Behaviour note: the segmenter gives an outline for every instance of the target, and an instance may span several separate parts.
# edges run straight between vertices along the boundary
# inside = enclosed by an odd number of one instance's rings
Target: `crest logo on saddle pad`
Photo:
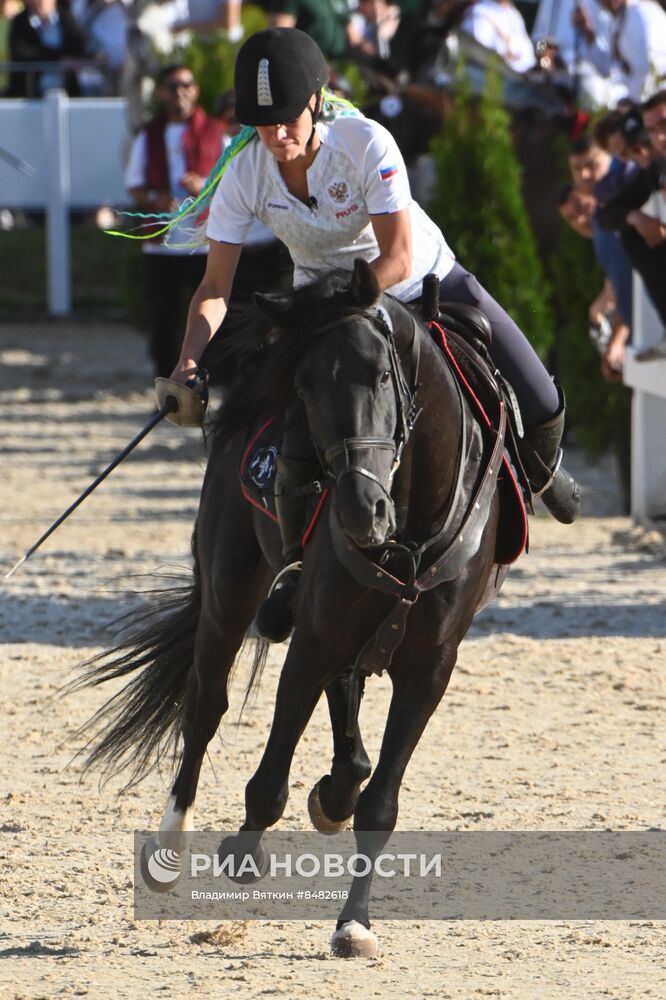
[[[258,450],[252,458],[248,467],[248,474],[253,483],[260,489],[266,486],[274,478],[276,470],[278,450],[274,445]]]
[[[350,194],[347,183],[343,181],[332,183],[328,188],[328,193],[332,200],[338,204],[343,204],[349,200]]]

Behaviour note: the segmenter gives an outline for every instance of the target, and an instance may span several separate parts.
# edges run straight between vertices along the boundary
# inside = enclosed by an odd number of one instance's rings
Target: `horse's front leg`
[[[358,720],[352,737],[346,735],[350,687],[353,671],[350,667],[337,676],[325,689],[331,721],[333,740],[333,759],[330,773],[321,778],[312,789],[308,801],[309,814],[315,828],[321,833],[336,833],[345,828],[347,820],[353,815],[361,785],[371,774],[371,765],[362,740]]]
[[[324,646],[306,625],[301,625],[294,632],[278,685],[272,726],[262,759],[255,773],[246,786],[245,798],[246,814],[242,831],[262,831],[275,824],[283,814],[288,798],[288,781],[291,764],[296,747],[325,687],[336,667],[331,650],[327,656]]]
[[[389,839],[397,821],[399,791],[406,767],[431,716],[439,704],[448,684],[457,657],[457,646],[446,644],[421,655],[405,652],[401,658],[401,666],[391,670],[393,692],[378,763],[370,781],[360,794],[354,815],[354,825],[358,852],[368,856],[372,864],[369,875],[355,877],[331,941],[332,954],[338,957],[375,957],[378,953],[378,941],[370,929],[369,912],[369,898],[374,861]]]
[[[281,818],[288,800],[290,767],[296,747],[328,680],[323,663],[325,654],[313,634],[301,625],[294,633],[279,681],[271,730],[261,761],[245,790],[245,818],[238,837],[225,837],[220,845],[219,852],[221,857],[235,856],[238,860],[251,854],[255,865],[260,872],[265,870],[267,858],[261,842],[264,831]],[[318,670],[313,669],[314,664],[318,664]]]
[[[263,832],[278,821],[284,812],[288,798],[288,779],[294,751],[326,684],[335,670],[335,663],[327,661],[325,647],[307,627],[300,625],[294,632],[278,686],[271,730],[261,761],[255,773],[246,786],[245,801],[246,811],[239,838],[225,838],[220,846],[220,856],[236,854],[242,857],[251,854],[258,869],[262,870],[266,858],[261,843]]]

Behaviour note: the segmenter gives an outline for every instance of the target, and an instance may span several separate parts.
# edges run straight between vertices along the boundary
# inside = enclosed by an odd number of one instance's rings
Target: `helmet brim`
[[[240,124],[255,127],[269,126],[288,123],[299,117],[307,107],[311,96],[304,103],[283,108],[258,108],[254,105],[245,109],[240,102],[236,104],[235,113],[236,119]]]

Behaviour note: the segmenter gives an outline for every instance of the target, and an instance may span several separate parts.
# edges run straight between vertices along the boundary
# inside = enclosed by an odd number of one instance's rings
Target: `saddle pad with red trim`
[[[509,453],[505,448],[502,464],[498,478],[498,492],[500,500],[500,517],[496,543],[495,562],[500,565],[507,565],[515,561],[528,545],[528,528],[527,513],[522,490]],[[480,398],[482,386],[475,383],[473,367],[467,364],[465,354],[456,347],[455,342],[447,337],[444,328],[433,322],[430,326],[432,335],[447,357],[453,372],[483,426],[497,428],[496,416],[493,412],[492,399],[488,398],[488,393],[483,392],[483,403]],[[485,363],[479,358],[479,364]]]
[[[270,417],[252,434],[242,456],[239,473],[241,491],[248,502],[277,523],[275,507],[275,476],[277,469],[277,459],[280,453],[283,434],[283,422],[281,418]],[[304,524],[303,545],[307,542],[313,530],[329,491],[312,494]]]

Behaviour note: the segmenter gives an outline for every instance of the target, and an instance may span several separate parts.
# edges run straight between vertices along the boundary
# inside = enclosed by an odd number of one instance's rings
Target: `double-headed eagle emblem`
[[[342,204],[347,200],[349,192],[347,183],[343,181],[331,184],[328,188],[328,192],[331,198],[337,203]]]

